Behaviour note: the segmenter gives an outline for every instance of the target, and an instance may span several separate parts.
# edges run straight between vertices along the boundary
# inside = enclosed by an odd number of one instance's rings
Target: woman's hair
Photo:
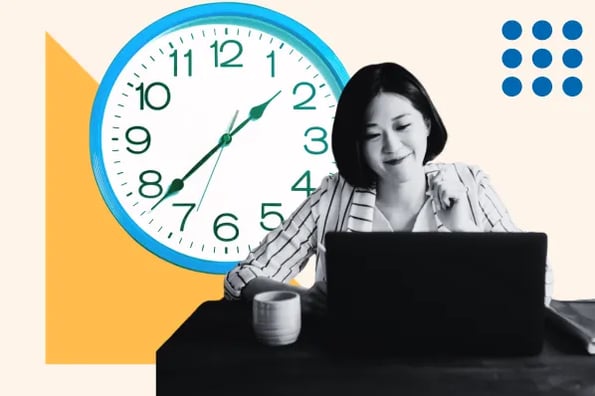
[[[415,76],[401,66],[394,63],[383,63],[365,66],[355,73],[347,83],[342,92],[338,102],[332,132],[332,149],[339,172],[352,186],[366,188],[375,186],[376,176],[368,166],[362,151],[362,144],[364,140],[367,107],[373,98],[381,92],[398,94],[408,99],[414,108],[420,112],[429,126],[430,132],[427,141],[427,147],[423,162],[424,164],[433,159],[443,150],[447,139],[447,133],[440,117],[425,89]]]

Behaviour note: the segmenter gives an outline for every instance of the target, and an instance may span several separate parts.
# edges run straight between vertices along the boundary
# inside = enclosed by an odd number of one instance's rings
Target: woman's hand
[[[314,315],[319,316],[325,315],[327,311],[327,286],[326,282],[322,281],[317,281],[311,288],[307,289],[301,293],[301,306],[303,314],[310,314]]]
[[[439,171],[430,177],[429,182],[430,191],[438,209],[438,215],[446,227],[452,231],[462,231],[467,232],[480,231],[479,227],[474,223],[471,217],[471,210],[467,196],[468,189],[453,172]]]

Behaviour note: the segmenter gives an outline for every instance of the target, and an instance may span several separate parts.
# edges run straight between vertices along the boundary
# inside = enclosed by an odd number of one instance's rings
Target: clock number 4
[[[291,191],[305,191],[308,197],[311,193],[311,192],[315,190],[315,188],[311,187],[311,179],[310,170],[306,170],[291,187]]]

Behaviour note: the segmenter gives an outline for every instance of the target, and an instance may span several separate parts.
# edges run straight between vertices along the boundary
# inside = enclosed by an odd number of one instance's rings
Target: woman
[[[294,290],[301,294],[303,313],[321,313],[325,310],[326,295],[324,234],[329,231],[442,231],[520,231],[513,223],[506,209],[490,185],[487,177],[479,168],[457,163],[430,163],[444,148],[448,136],[443,123],[424,87],[409,71],[393,62],[362,67],[347,83],[338,102],[332,133],[332,148],[339,172],[324,179],[318,189],[277,229],[269,233],[257,248],[224,278],[225,298],[251,300],[255,293],[268,290]],[[315,285],[308,289],[288,284],[303,268],[312,254],[317,254]],[[546,275],[546,304],[550,302],[551,274],[548,267]]]

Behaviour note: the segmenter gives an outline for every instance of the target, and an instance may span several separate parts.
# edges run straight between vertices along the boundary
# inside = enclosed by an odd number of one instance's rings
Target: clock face
[[[102,196],[118,221],[136,241],[165,260],[187,268],[210,273],[225,273],[254,248],[267,232],[279,226],[311,193],[325,176],[336,171],[330,147],[330,136],[337,99],[347,78],[345,70],[327,46],[303,26],[285,16],[261,7],[237,3],[214,3],[185,9],[159,20],[135,37],[116,57],[99,87],[91,118],[91,153],[94,172]]]

